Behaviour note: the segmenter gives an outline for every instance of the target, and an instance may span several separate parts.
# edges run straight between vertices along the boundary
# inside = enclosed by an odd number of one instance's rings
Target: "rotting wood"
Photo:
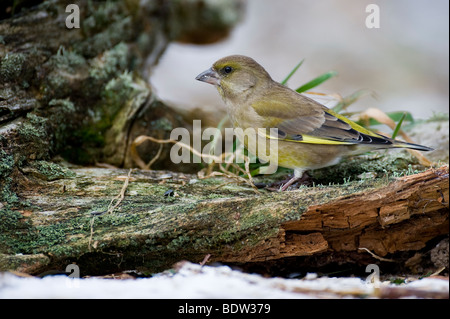
[[[1,270],[17,269],[21,259],[36,254],[44,254],[48,259],[39,259],[39,267],[32,264],[19,268],[32,273],[62,267],[69,262],[76,262],[86,273],[104,273],[126,269],[140,269],[153,272],[167,268],[182,258],[200,263],[207,254],[211,254],[209,261],[230,262],[260,262],[298,256],[332,255],[338,252],[350,252],[356,255],[368,254],[359,248],[365,248],[379,256],[409,250],[414,251],[423,248],[429,240],[448,234],[448,202],[449,198],[448,165],[401,178],[387,184],[369,186],[361,192],[354,184],[325,187],[313,187],[282,193],[267,192],[257,196],[249,187],[228,184],[217,189],[224,179],[197,180],[194,176],[180,173],[132,170],[125,197],[113,213],[95,217],[91,251],[89,251],[90,225],[94,215],[106,210],[110,202],[122,189],[128,170],[88,168],[73,170],[77,177],[48,181],[37,181],[25,191],[20,194],[29,202],[29,207],[17,209],[3,207],[3,216],[10,217],[9,228],[2,234],[9,237],[0,244],[0,252],[4,254],[0,259]],[[164,196],[169,189],[174,196]]]
[[[366,248],[381,256],[398,251],[409,250],[416,250],[424,247],[427,241],[439,234],[448,234],[448,205],[449,197],[448,168],[431,169],[419,174],[404,177],[380,189],[368,191],[343,198],[321,205],[311,206],[302,216],[299,220],[285,223],[281,226],[288,232],[300,232],[304,233],[320,231],[331,249],[336,251]]]

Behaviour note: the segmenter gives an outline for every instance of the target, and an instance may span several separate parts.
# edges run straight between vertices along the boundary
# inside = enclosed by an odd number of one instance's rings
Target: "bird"
[[[264,129],[264,139],[266,143],[273,139],[277,141],[276,155],[269,151],[269,155],[260,156],[254,142],[256,135],[244,137],[237,135],[239,139],[249,151],[266,161],[275,160],[278,166],[294,170],[294,176],[279,189],[284,192],[293,184],[302,179],[306,171],[338,164],[343,157],[360,154],[375,149],[400,148],[407,148],[422,151],[432,151],[430,147],[399,141],[371,131],[361,126],[349,119],[316,101],[287,87],[272,79],[268,72],[252,58],[241,55],[231,55],[217,60],[211,67],[198,75],[195,79],[215,86],[223,100],[225,104],[229,118],[234,128],[249,129]]]

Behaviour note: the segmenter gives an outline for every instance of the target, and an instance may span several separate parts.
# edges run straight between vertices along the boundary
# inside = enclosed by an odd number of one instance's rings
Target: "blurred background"
[[[409,111],[417,119],[428,119],[435,113],[448,113],[449,97],[449,2],[445,0],[367,0],[324,0],[316,1],[294,0],[245,0],[245,11],[241,22],[226,40],[210,45],[191,45],[172,43],[149,79],[161,99],[171,105],[189,110],[197,107],[214,112],[218,111],[225,112],[225,108],[216,89],[194,79],[197,75],[211,66],[218,59],[229,54],[243,54],[251,57],[264,66],[275,80],[282,81],[302,58],[305,62],[290,80],[288,86],[294,89],[323,73],[334,69],[339,74],[312,91],[326,93],[336,93],[346,96],[362,88],[376,91],[377,99],[367,96],[350,106],[349,111],[361,111],[373,106],[386,111]],[[366,28],[366,6],[373,3],[380,7],[380,28]]]

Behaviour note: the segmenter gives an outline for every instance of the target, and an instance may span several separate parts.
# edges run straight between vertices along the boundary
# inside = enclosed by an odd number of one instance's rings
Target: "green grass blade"
[[[329,71],[319,76],[305,84],[295,90],[299,93],[301,93],[307,91],[319,85],[332,77],[337,75],[337,72],[333,71]]]
[[[415,120],[410,112],[402,111],[398,111],[394,112],[390,112],[386,114],[393,120],[393,121],[398,122],[405,120],[408,122],[414,123]]]
[[[395,139],[395,138],[398,134],[400,130],[402,124],[405,118],[406,118],[407,112],[404,112],[402,116],[396,126],[392,135],[392,138]]]
[[[302,64],[304,61],[304,59],[302,59],[296,66],[288,75],[284,80],[280,82],[282,85],[286,85],[286,84],[290,78],[291,78]]]

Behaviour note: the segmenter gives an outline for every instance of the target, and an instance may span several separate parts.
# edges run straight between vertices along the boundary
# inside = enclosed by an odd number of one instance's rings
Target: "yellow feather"
[[[337,113],[330,109],[326,111],[326,112],[334,116],[348,124],[355,130],[361,133],[371,136],[377,137],[381,137],[380,135],[373,132],[361,126],[345,117]]]
[[[321,138],[305,135],[302,135],[302,140],[295,140],[287,138],[280,138],[265,134],[266,139],[267,138],[280,140],[289,142],[302,143],[310,144],[331,145],[354,145],[355,143],[348,142],[344,142],[332,140]]]
[[[355,143],[344,142],[331,140],[330,140],[322,138],[319,138],[311,136],[306,135],[302,135],[302,140],[299,141],[295,140],[285,139],[286,141],[303,143],[314,144],[333,145],[351,145]]]

